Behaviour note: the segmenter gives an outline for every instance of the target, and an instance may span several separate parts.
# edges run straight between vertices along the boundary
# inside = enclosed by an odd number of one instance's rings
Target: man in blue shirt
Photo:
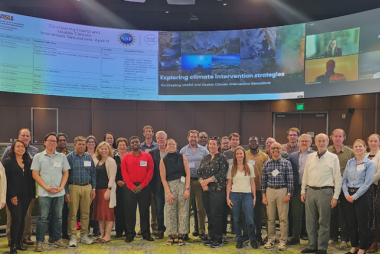
[[[28,245],[33,245],[34,243],[31,239],[32,234],[31,221],[31,215],[34,205],[35,199],[32,199],[25,217],[25,226],[23,236],[23,242]],[[18,139],[22,141],[26,146],[27,147],[27,151],[31,157],[32,158],[38,153],[38,149],[35,147],[30,145],[31,137],[31,133],[29,129],[25,128],[24,128],[19,131],[18,135]],[[10,246],[10,227],[12,220],[8,207],[6,207],[7,219],[7,223],[6,234],[8,241],[8,246]],[[11,146],[10,146],[5,149],[5,150],[1,159],[1,163],[4,163],[4,161],[8,156]]]
[[[275,223],[277,210],[278,212],[280,223],[280,230],[281,234],[278,249],[282,251],[286,249],[286,245],[288,234],[288,215],[290,198],[293,193],[293,173],[291,163],[281,157],[281,145],[276,142],[270,146],[272,158],[264,164],[261,178],[262,188],[262,203],[266,206],[268,221],[268,241],[263,247],[267,249],[275,247],[274,246],[276,234]]]
[[[85,152],[86,146],[86,140],[84,136],[79,136],[74,139],[74,145],[75,151],[71,152],[67,157],[70,166],[68,182],[67,182],[65,190],[66,190],[65,201],[68,202],[69,213],[68,224],[68,234],[70,238],[69,247],[77,247],[76,231],[77,221],[77,212],[80,206],[81,237],[79,242],[87,244],[92,244],[93,242],[88,235],[88,229],[90,209],[91,202],[95,198],[96,180],[96,170],[91,155]]]
[[[67,245],[61,241],[62,221],[62,211],[64,200],[64,196],[65,192],[64,188],[68,178],[68,172],[70,166],[65,155],[60,153],[56,152],[57,142],[58,139],[55,133],[48,133],[44,139],[44,145],[46,148],[43,152],[36,154],[31,165],[31,169],[33,172],[33,177],[38,184],[39,214],[37,225],[36,236],[37,241],[35,251],[38,252],[43,252],[43,243],[45,238],[46,225],[50,210],[51,212],[51,231],[49,231],[49,236],[52,241],[51,241],[56,247],[67,248]]]
[[[195,130],[189,130],[187,139],[190,143],[181,149],[180,153],[185,155],[189,163],[191,177],[190,186],[191,186],[190,191],[190,208],[192,204],[193,196],[195,196],[196,204],[197,208],[198,222],[198,228],[200,236],[204,238],[205,232],[205,219],[206,215],[203,204],[202,197],[202,188],[198,180],[197,171],[204,156],[209,154],[208,150],[202,146],[198,144],[199,132]]]

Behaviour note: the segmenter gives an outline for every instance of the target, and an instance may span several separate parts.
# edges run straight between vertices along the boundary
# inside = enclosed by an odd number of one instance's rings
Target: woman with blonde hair
[[[379,191],[380,169],[380,151],[379,147],[380,143],[380,135],[376,134],[373,134],[368,137],[367,142],[370,149],[370,152],[366,154],[367,158],[371,160],[374,164],[374,170],[375,172],[372,180],[372,184],[370,188],[370,195],[372,196],[371,201],[372,201],[369,207],[369,216],[372,234],[371,239],[372,237],[372,244],[367,251],[369,253],[373,253],[378,251],[379,247],[378,243],[380,239],[380,195]]]
[[[241,231],[241,222],[242,218],[241,211],[243,210],[245,219],[247,226],[249,239],[253,248],[257,249],[258,245],[255,236],[255,227],[253,215],[253,209],[256,203],[256,192],[254,168],[252,165],[247,163],[244,147],[238,146],[235,150],[232,164],[229,169],[227,175],[227,204],[232,210],[235,230],[237,241],[236,248],[242,248],[244,240]]]
[[[166,231],[170,238],[166,245],[172,245],[175,239],[175,235],[178,234],[178,245],[180,246],[184,245],[183,235],[189,233],[189,207],[190,185],[190,171],[189,164],[185,155],[183,155],[177,152],[177,142],[173,139],[169,139],[166,143],[167,154],[160,162],[160,173],[161,179],[165,192],[165,215]]]
[[[97,220],[99,223],[100,233],[100,237],[93,242],[97,243],[105,243],[111,241],[111,232],[114,220],[115,222],[114,208],[116,205],[116,184],[115,179],[117,171],[117,164],[113,158],[113,154],[112,149],[108,142],[102,141],[97,147],[95,153],[96,158],[94,159],[94,163],[96,167],[97,176],[96,179],[96,195],[93,201],[93,211],[92,220]]]
[[[366,146],[365,141],[358,139],[354,142],[353,147],[355,157],[349,160],[344,171],[342,182],[342,189],[345,197],[344,204],[348,227],[349,237],[352,247],[349,253],[356,254],[364,254],[369,246],[370,234],[368,213],[369,201],[369,188],[372,183],[372,181],[374,174],[374,163],[365,156]]]

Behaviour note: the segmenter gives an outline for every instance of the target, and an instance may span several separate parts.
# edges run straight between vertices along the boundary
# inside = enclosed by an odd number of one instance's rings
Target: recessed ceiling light
[[[170,12],[168,11],[164,12],[168,14]]]

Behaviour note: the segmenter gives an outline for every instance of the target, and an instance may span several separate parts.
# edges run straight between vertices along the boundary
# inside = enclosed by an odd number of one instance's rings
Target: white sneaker
[[[263,247],[266,249],[269,249],[274,247],[274,244],[268,241]]]
[[[83,243],[88,245],[93,244],[93,240],[87,235],[84,236],[80,238],[80,243]]]
[[[286,250],[286,246],[285,243],[280,243],[278,247],[278,250],[282,251]]]
[[[69,246],[72,247],[77,247],[77,237],[74,235],[73,234],[70,238]]]

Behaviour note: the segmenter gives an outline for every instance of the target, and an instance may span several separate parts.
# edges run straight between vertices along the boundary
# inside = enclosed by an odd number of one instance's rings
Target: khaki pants
[[[266,190],[266,196],[268,204],[266,206],[267,213],[268,219],[268,229],[267,227],[268,235],[268,242],[275,243],[276,233],[275,223],[276,217],[276,212],[278,209],[278,213],[280,222],[280,232],[281,234],[280,239],[280,243],[286,244],[288,236],[288,220],[289,202],[283,202],[284,197],[287,195],[287,188],[277,189],[269,188],[269,186]]]
[[[70,202],[68,202],[69,213],[68,220],[68,236],[76,235],[77,217],[77,213],[80,206],[80,211],[81,233],[81,237],[82,237],[88,234],[88,230],[90,209],[91,201],[92,203],[91,197],[92,185],[90,184],[83,186],[74,185],[70,184],[68,187],[70,198]]]
[[[193,197],[194,194],[195,196],[196,204],[197,208],[198,222],[198,226],[199,234],[205,234],[205,220],[206,214],[203,203],[202,197],[202,193],[203,191],[201,186],[198,180],[196,179],[191,179],[190,184],[190,204],[189,209],[191,209]]]
[[[32,236],[31,217],[32,212],[34,205],[35,199],[33,198],[30,204],[25,217],[25,225],[23,235],[23,239],[28,238],[29,238]],[[8,241],[10,241],[10,228],[12,221],[11,215],[9,210],[7,206],[6,209],[7,219],[6,234]]]

